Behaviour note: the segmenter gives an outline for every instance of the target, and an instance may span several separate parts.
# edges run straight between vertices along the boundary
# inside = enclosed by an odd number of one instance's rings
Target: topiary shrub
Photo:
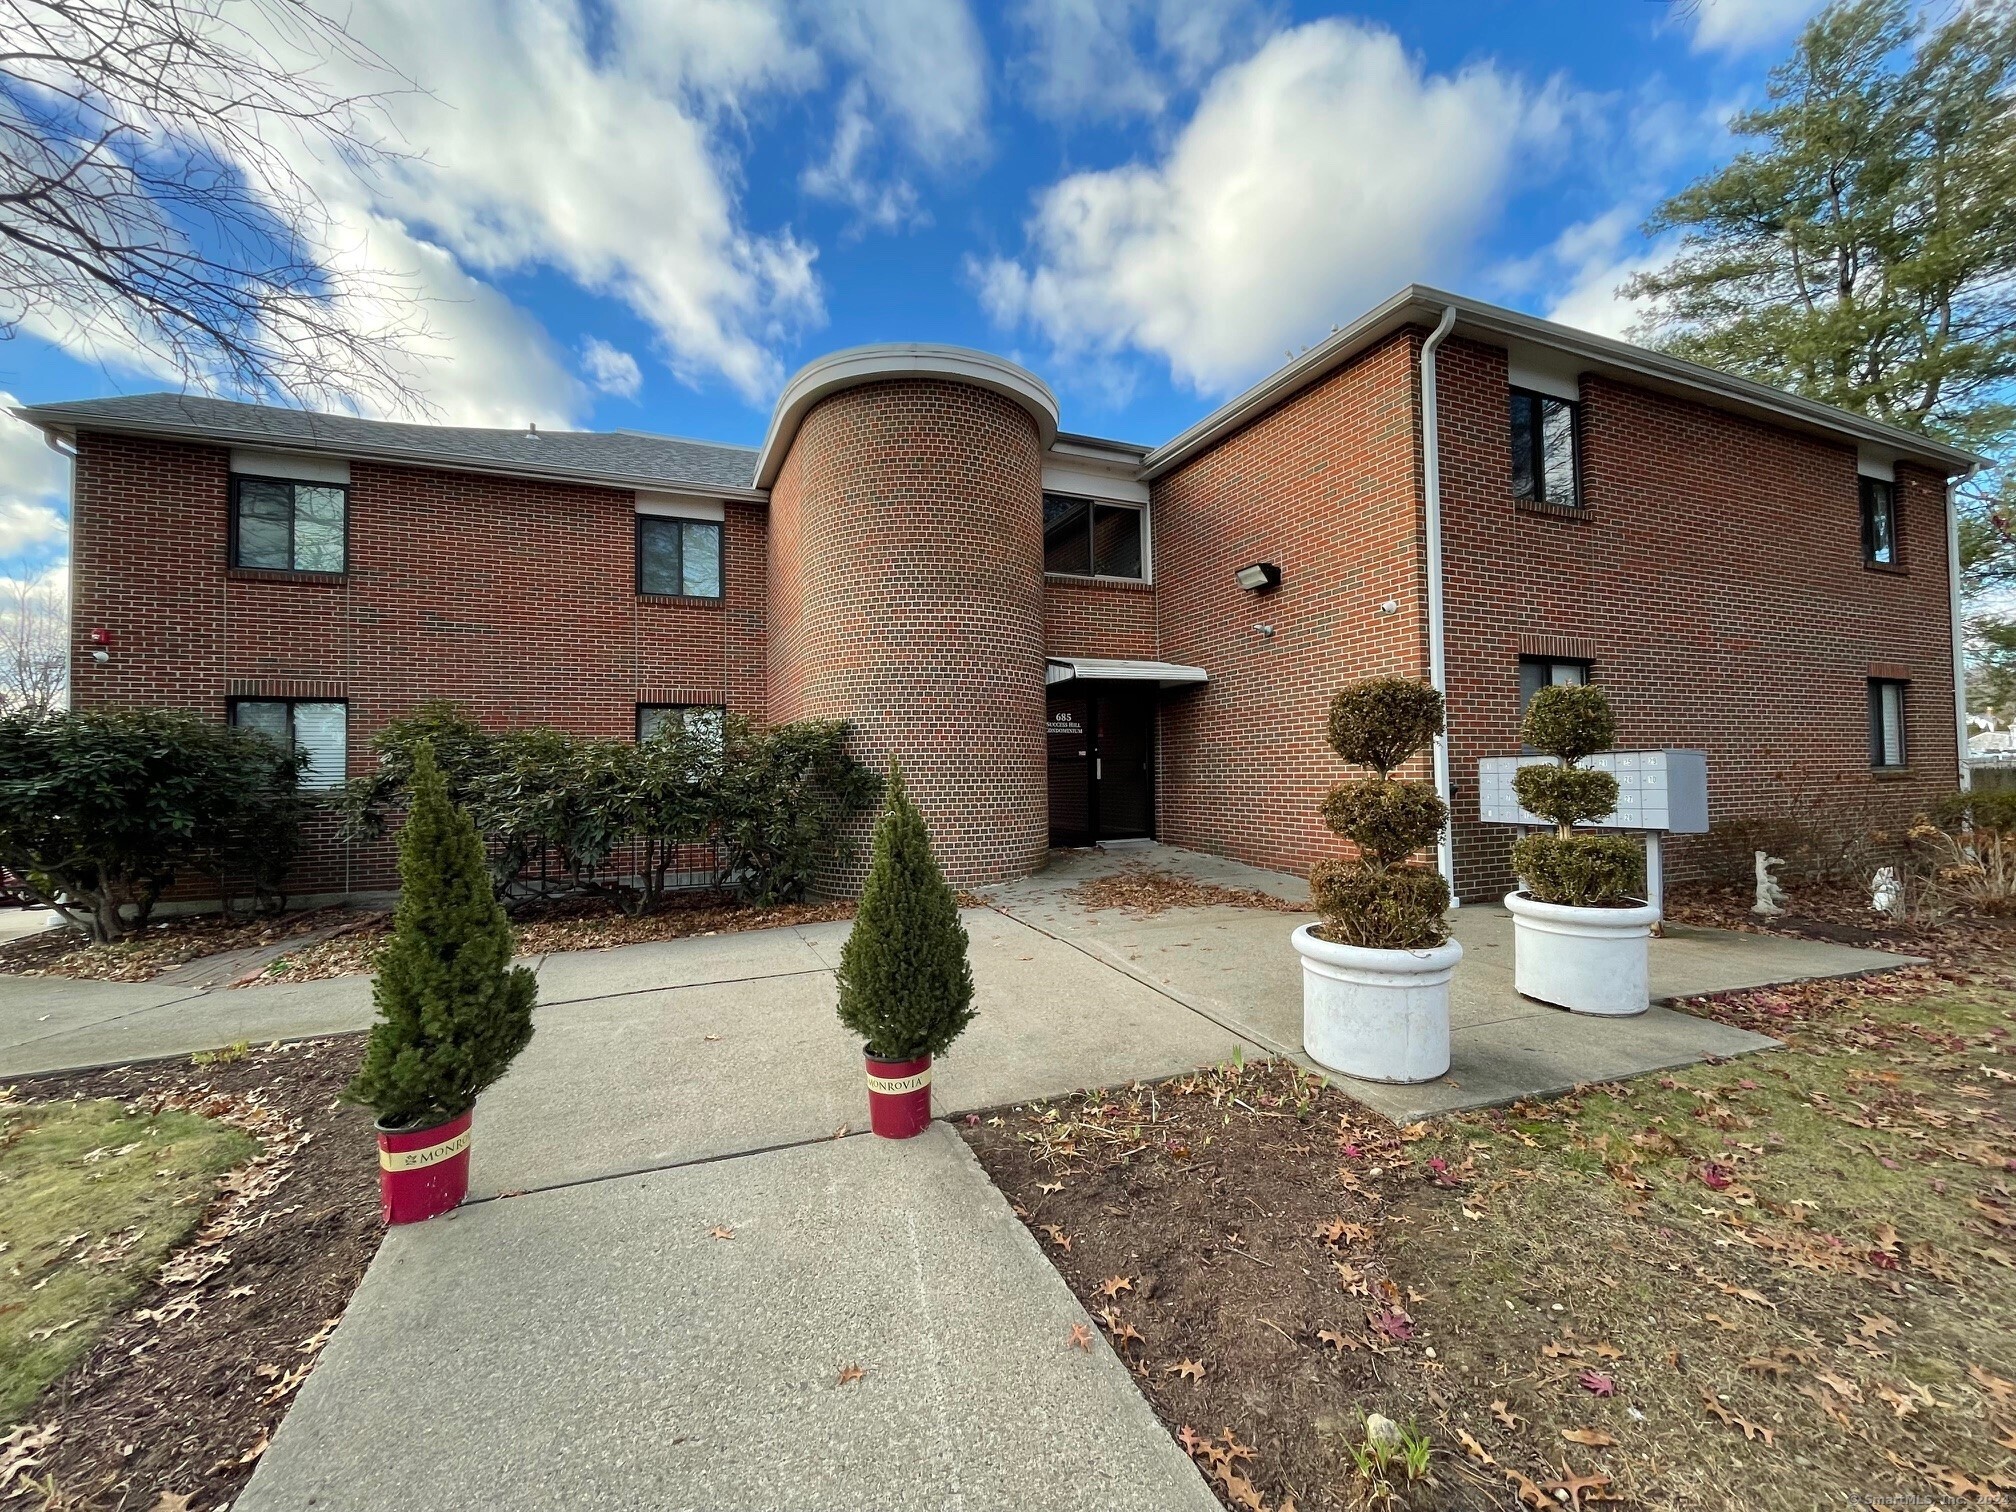
[[[1527,835],[1514,846],[1513,864],[1528,894],[1540,902],[1575,907],[1633,906],[1643,900],[1644,860],[1634,842],[1622,836],[1575,833],[1575,824],[1605,817],[1616,809],[1619,788],[1613,775],[1576,766],[1582,758],[1611,748],[1615,739],[1615,719],[1604,690],[1594,684],[1545,686],[1534,695],[1520,730],[1524,743],[1556,759],[1556,765],[1521,767],[1513,785],[1523,807],[1556,825],[1555,834]]]
[[[451,802],[429,745],[423,742],[412,753],[406,819],[399,832],[401,890],[390,940],[382,954],[373,994],[378,1013],[359,1073],[345,1095],[372,1108],[384,1128],[427,1128],[447,1122],[473,1106],[479,1093],[498,1079],[530,1039],[537,980],[529,969],[513,966],[514,938],[495,894],[474,822]]]
[[[959,917],[957,899],[933,856],[925,820],[908,796],[898,767],[892,760],[884,808],[874,831],[870,864],[853,926],[842,952],[837,974],[839,1017],[877,1059],[898,1061],[943,1054],[973,1018],[973,983],[967,955],[968,937]]]
[[[1324,919],[1317,933],[1336,943],[1375,949],[1431,949],[1447,941],[1448,886],[1440,873],[1408,862],[1412,855],[1435,842],[1447,821],[1447,808],[1429,783],[1393,779],[1391,772],[1431,743],[1443,728],[1444,698],[1430,685],[1398,676],[1366,680],[1340,691],[1332,701],[1328,723],[1330,744],[1347,762],[1371,769],[1374,777],[1340,783],[1326,797],[1320,809],[1328,826],[1358,847],[1357,859],[1320,862],[1310,873],[1312,899]]]

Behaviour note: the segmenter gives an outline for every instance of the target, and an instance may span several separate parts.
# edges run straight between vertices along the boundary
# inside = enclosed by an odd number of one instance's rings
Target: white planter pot
[[[1361,948],[1329,941],[1314,935],[1315,925],[1303,925],[1290,936],[1302,959],[1304,987],[1304,1049],[1319,1065],[1359,1079],[1393,1083],[1429,1082],[1447,1072],[1450,1060],[1449,981],[1464,952],[1456,941],[1421,951]]]
[[[1651,904],[1628,907],[1574,907],[1541,902],[1516,890],[1503,899],[1515,923],[1515,987],[1520,994],[1582,1014],[1629,1017],[1649,1008],[1649,937],[1661,911]]]

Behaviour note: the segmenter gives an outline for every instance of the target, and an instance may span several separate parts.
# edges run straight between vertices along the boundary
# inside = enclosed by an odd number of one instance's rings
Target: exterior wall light
[[[1250,564],[1237,569],[1235,576],[1238,586],[1246,590],[1258,592],[1270,590],[1280,585],[1282,575],[1280,567],[1276,564],[1263,562]]]

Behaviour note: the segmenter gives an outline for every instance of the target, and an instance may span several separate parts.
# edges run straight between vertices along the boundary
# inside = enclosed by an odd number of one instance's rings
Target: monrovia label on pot
[[[423,1168],[449,1160],[470,1147],[471,1130],[466,1128],[453,1138],[431,1147],[405,1151],[380,1150],[381,1169],[391,1171],[401,1171]]]
[[[932,1069],[928,1067],[921,1071],[907,1076],[890,1078],[878,1076],[871,1072],[866,1075],[870,1092],[886,1095],[896,1095],[917,1091],[931,1084],[932,1078]]]

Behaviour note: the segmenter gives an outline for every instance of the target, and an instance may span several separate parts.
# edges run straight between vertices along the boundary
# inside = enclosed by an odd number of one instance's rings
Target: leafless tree
[[[194,387],[275,396],[322,407],[349,397],[395,411],[422,408],[405,380],[400,355],[425,327],[408,278],[358,267],[357,247],[315,186],[327,172],[367,176],[394,156],[383,104],[405,81],[311,0],[0,0],[0,336],[27,324],[47,334],[124,342],[166,360]],[[351,93],[341,83],[352,78],[386,88]]]
[[[22,578],[0,578],[0,711],[24,708],[43,712],[63,705],[67,686],[68,613],[61,587],[47,579]]]

